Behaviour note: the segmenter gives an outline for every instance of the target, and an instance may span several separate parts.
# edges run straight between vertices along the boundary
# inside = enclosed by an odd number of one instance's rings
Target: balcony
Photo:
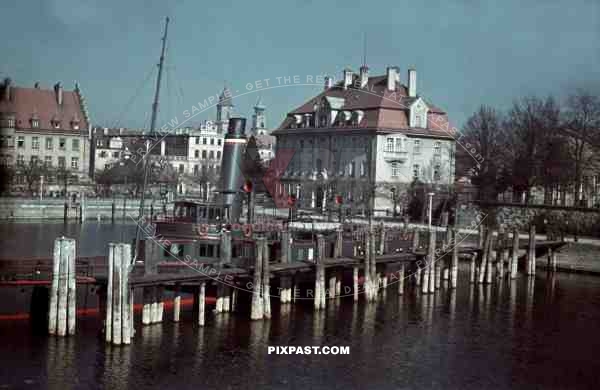
[[[383,157],[386,162],[404,162],[407,160],[408,156],[408,152],[405,150],[385,150],[383,153]]]

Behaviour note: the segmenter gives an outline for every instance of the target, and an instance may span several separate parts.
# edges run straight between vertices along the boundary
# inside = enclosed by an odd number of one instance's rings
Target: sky
[[[221,91],[225,84],[232,90],[236,115],[251,117],[252,107],[259,96],[267,107],[267,127],[276,128],[288,112],[322,90],[322,86],[313,84],[317,75],[333,75],[338,78],[347,66],[357,71],[362,62],[366,35],[366,59],[372,75],[384,74],[387,65],[400,67],[402,82],[406,83],[408,67],[417,69],[417,92],[448,113],[452,124],[460,127],[481,103],[506,110],[516,97],[552,94],[560,98],[579,88],[600,89],[600,4],[597,0],[531,1],[524,0],[484,1],[469,0],[409,1],[301,0],[297,1],[103,0],[4,0],[0,26],[0,78],[10,77],[17,86],[32,86],[37,80],[47,89],[60,80],[68,90],[78,81],[86,98],[93,126],[148,127],[165,16],[170,16],[166,65],[162,83],[159,126],[174,118],[184,121],[183,112]],[[196,127],[203,119],[214,119],[216,108],[211,108],[189,119],[188,124]],[[287,77],[299,76],[300,84],[267,89],[265,79],[269,79],[269,86],[282,85]],[[315,76],[312,83],[306,83],[308,76]]]

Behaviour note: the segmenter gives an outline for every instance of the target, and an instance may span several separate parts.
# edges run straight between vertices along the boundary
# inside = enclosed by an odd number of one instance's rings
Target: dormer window
[[[428,107],[420,97],[410,106],[410,126],[414,128],[427,128],[427,119]]]
[[[329,125],[328,120],[328,116],[326,112],[322,112],[319,116],[319,127],[326,127]]]
[[[75,119],[74,118],[71,122],[71,125],[72,129],[77,130],[79,130],[79,120]]]
[[[31,121],[31,127],[34,128],[39,128],[39,119],[35,118],[32,118]]]
[[[55,129],[60,129],[61,125],[60,121],[56,119],[52,119],[51,122],[51,126]]]

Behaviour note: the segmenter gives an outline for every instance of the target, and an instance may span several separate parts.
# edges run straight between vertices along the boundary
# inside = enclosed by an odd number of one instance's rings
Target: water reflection
[[[132,349],[128,347],[118,346],[114,346],[106,343],[104,351],[104,368],[102,382],[105,388],[115,389],[117,390],[129,388],[129,381],[131,365]]]
[[[71,337],[49,337],[47,345],[46,377],[48,381],[48,387],[60,387],[66,390],[73,388],[75,384],[71,382],[72,378],[77,378],[77,358],[75,349],[76,345],[76,340]],[[64,383],[69,383],[66,387],[61,386]]]

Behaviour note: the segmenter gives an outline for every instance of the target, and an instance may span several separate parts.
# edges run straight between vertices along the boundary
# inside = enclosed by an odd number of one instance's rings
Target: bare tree
[[[479,169],[474,170],[475,175],[472,179],[473,183],[479,186],[479,196],[481,200],[491,201],[496,200],[499,193],[505,190],[505,186],[497,185],[504,182],[498,178],[508,169],[506,162],[508,141],[506,133],[502,126],[503,119],[500,113],[494,109],[483,104],[467,121],[464,127],[464,139],[473,146],[477,153],[477,156],[470,156],[475,159],[479,165]]]
[[[531,190],[535,185],[543,184],[544,170],[543,164],[547,159],[548,155],[549,137],[556,134],[559,128],[560,110],[554,98],[550,97],[543,99],[536,97],[526,97],[514,102],[513,106],[509,112],[505,125],[510,132],[510,150],[512,154],[512,185],[515,192],[525,193],[525,203],[531,203]]]
[[[49,172],[45,165],[42,164],[37,161],[32,160],[28,163],[23,165],[19,168],[19,172],[24,178],[26,182],[28,190],[32,196],[33,195],[42,176],[46,176],[47,178]]]
[[[579,90],[567,98],[566,105],[566,109],[563,115],[563,128],[562,134],[566,138],[567,142],[566,146],[568,151],[568,155],[572,162],[573,166],[574,188],[574,198],[576,206],[581,203],[583,194],[581,190],[584,175],[586,170],[593,166],[598,160],[594,152],[594,146],[600,147],[600,143],[596,144],[600,137],[600,98],[584,90]]]

